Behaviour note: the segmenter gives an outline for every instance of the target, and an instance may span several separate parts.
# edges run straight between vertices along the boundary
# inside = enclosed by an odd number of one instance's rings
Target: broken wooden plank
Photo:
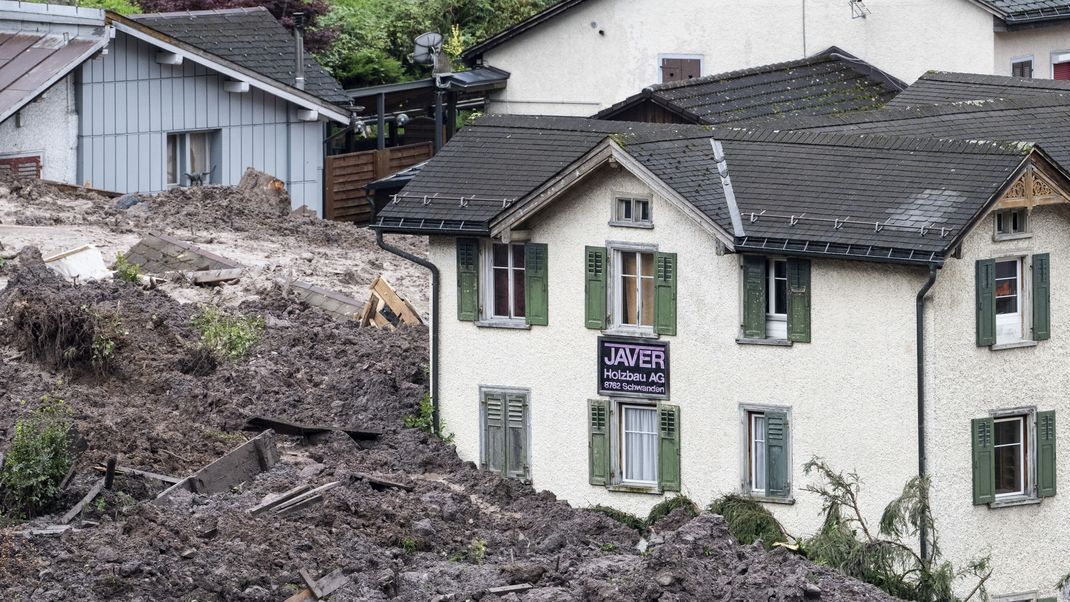
[[[410,309],[410,305],[398,295],[391,285],[381,276],[378,276],[372,285],[371,290],[377,294],[390,308],[400,321],[412,325],[417,325],[422,324],[422,321],[416,313]]]
[[[274,513],[279,516],[284,516],[318,503],[322,503],[324,499],[322,495],[317,494],[311,497],[305,498],[298,502],[282,506],[276,509]]]
[[[344,427],[313,425],[305,425],[291,422],[284,420],[259,416],[255,416],[247,419],[241,430],[255,430],[272,429],[277,433],[294,436],[310,437],[333,431],[344,432],[357,441],[377,439],[382,433],[378,431],[361,430],[351,427]]]
[[[275,514],[285,513],[290,510],[294,510],[299,504],[302,507],[309,505],[304,503],[317,497],[322,501],[322,494],[342,484],[339,480],[331,482],[293,497],[275,508]]]
[[[163,500],[179,489],[185,489],[195,493],[215,493],[227,491],[231,488],[250,479],[273,466],[279,459],[279,453],[276,446],[273,431],[267,429],[259,435],[232,450],[225,455],[159,494],[155,501]]]
[[[489,588],[486,591],[487,594],[500,595],[510,593],[516,593],[526,591],[534,587],[530,584],[518,584],[516,585],[511,585]]]
[[[314,597],[318,599],[324,596],[322,590],[318,587],[317,582],[306,569],[299,569],[298,573],[304,581],[307,587],[311,590]]]
[[[330,595],[350,582],[350,578],[342,573],[342,569],[336,569],[319,580],[313,580],[308,571],[304,569],[299,569],[299,574],[305,582],[307,587],[296,594],[285,600],[285,602],[303,602],[311,600],[317,600]]]
[[[121,466],[116,466],[115,470],[117,474],[127,474],[141,476],[174,485],[184,480],[184,478],[167,475]],[[105,472],[106,468],[98,465],[93,468],[98,472]]]
[[[14,532],[15,535],[19,535],[27,537],[39,535],[58,535],[74,528],[68,524],[62,524],[60,525],[53,525],[41,528],[33,528]]]
[[[222,282],[239,280],[244,274],[244,269],[240,268],[231,268],[229,269],[223,269],[207,270],[184,272],[183,275],[188,281],[194,284],[210,284]]]
[[[260,504],[248,510],[249,513],[254,516],[276,507],[311,489],[310,485],[304,484],[293,488],[283,493],[276,496],[270,496]]]
[[[364,473],[357,473],[353,475],[354,479],[367,481],[374,489],[381,491],[388,488],[396,488],[408,491],[413,491],[415,487],[412,485],[389,480],[379,477],[372,476]]]
[[[99,479],[85,496],[61,518],[60,523],[66,525],[78,515],[81,513],[85,506],[97,496],[103,488],[105,483],[104,479]]]

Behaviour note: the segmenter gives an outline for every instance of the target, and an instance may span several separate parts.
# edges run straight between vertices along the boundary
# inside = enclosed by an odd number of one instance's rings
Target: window
[[[1033,501],[1056,495],[1056,417],[1053,411],[1036,411],[1032,407],[992,411],[992,417],[972,420],[972,435],[974,505],[1018,503]]]
[[[614,295],[615,302],[614,321],[616,326],[632,327],[640,329],[652,329],[654,314],[654,253],[628,250],[620,250],[615,252],[617,271]]]
[[[612,248],[585,246],[585,327],[592,329],[605,330],[608,324],[617,334],[637,336],[676,335],[677,257],[675,253],[656,252],[652,245],[639,245],[627,243],[612,243]]]
[[[179,186],[180,182],[179,176],[181,169],[179,158],[180,154],[180,134],[168,134],[166,144],[167,144],[166,155],[167,159],[166,172],[166,185],[169,187]]]
[[[1070,62],[1053,63],[1053,80],[1070,80]]]
[[[810,341],[810,263],[808,259],[788,258],[770,258],[758,256],[743,256],[743,335],[737,342],[750,343],[766,341],[775,344]]]
[[[790,476],[789,431],[788,409],[779,407],[742,406],[742,422],[743,460],[742,481],[744,493],[755,497],[789,499],[791,495]]]
[[[691,55],[666,55],[661,58],[661,82],[664,83],[689,80],[699,78],[701,74],[702,59],[701,56]]]
[[[513,319],[524,321],[525,315],[525,244],[490,243],[488,250],[490,256],[487,292],[489,296],[484,307],[488,309],[486,317],[497,319]]]
[[[1012,63],[1012,77],[1033,78],[1033,61],[1032,58],[1015,60]]]
[[[651,216],[651,200],[648,198],[619,197],[615,199],[614,213],[610,223],[617,226],[645,226],[649,227],[652,223]]]
[[[680,467],[680,414],[679,407],[651,402],[622,402],[600,399],[589,401],[589,442],[590,484],[633,491],[659,493],[666,491],[681,491]]]
[[[978,260],[976,267],[977,345],[997,348],[1018,347],[1050,338],[1050,254],[1037,254],[1030,257],[1017,257],[994,260]]]
[[[529,478],[529,440],[528,391],[521,389],[496,389],[486,388],[481,390],[481,464],[484,469],[510,478],[525,479]]]
[[[166,135],[166,186],[171,187],[186,185],[200,185],[220,182],[214,176],[218,167],[213,161],[213,157],[220,143],[221,134],[218,130],[197,132],[173,133]]]
[[[1024,209],[1013,209],[1011,210],[1003,210],[995,212],[994,216],[995,228],[995,235],[996,239],[1008,237],[1016,237],[1016,235],[1027,233],[1027,211]]]

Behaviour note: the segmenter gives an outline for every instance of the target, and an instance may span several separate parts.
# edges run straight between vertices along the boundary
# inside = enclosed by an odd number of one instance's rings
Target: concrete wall
[[[21,110],[21,120],[13,116],[0,124],[0,159],[14,156],[37,155],[42,158],[42,178],[75,184],[77,180],[77,148],[78,116],[74,93],[73,76],[67,76]],[[19,121],[23,126],[17,127]]]
[[[1033,61],[1033,74],[1035,78],[1052,79],[1052,54],[1070,54],[1070,23],[1063,22],[1056,25],[1033,29],[997,33],[995,39],[995,75],[1011,75],[1012,60],[1031,57]]]
[[[741,403],[791,406],[794,505],[768,504],[793,534],[812,533],[819,525],[819,499],[801,490],[811,480],[802,474],[802,464],[813,456],[825,457],[838,469],[856,471],[865,477],[863,504],[873,521],[916,469],[913,335],[913,299],[925,276],[922,270],[854,262],[814,261],[812,275],[813,343],[779,347],[736,344],[740,321],[740,256],[717,256],[714,239],[668,202],[654,196],[652,231],[607,226],[613,192],[648,192],[645,186],[622,170],[604,169],[539,215],[532,231],[534,241],[549,244],[549,326],[518,330],[484,328],[456,320],[455,247],[452,238],[433,238],[430,257],[442,271],[441,390],[442,415],[463,459],[479,461],[479,385],[530,388],[531,474],[535,489],[548,489],[575,505],[607,504],[644,515],[661,496],[614,492],[588,484],[587,399],[596,398],[596,340],[601,332],[584,328],[584,245],[605,245],[607,240],[656,243],[661,251],[678,252],[678,335],[659,337],[670,342],[671,400],[681,411],[683,492],[704,506],[722,494],[741,490]],[[874,299],[880,299],[880,311],[872,311]]]
[[[503,113],[589,115],[660,81],[659,54],[702,54],[704,75],[801,58],[836,45],[909,83],[930,69],[993,73],[993,16],[967,0],[866,0],[871,12],[865,19],[853,19],[848,3],[807,0],[710,0],[702,3],[689,0],[595,0],[580,6],[492,50],[484,56],[486,63],[512,72],[507,89],[496,94],[488,111]]]
[[[322,214],[321,190],[323,122],[299,122],[295,105],[254,88],[245,93],[228,93],[223,90],[224,76],[189,61],[177,66],[156,64],[156,48],[119,32],[106,55],[86,63],[82,68],[79,90],[82,112],[79,140],[78,180],[96,187],[127,192],[156,192],[165,189],[166,169],[166,135],[173,132],[215,130],[221,135],[215,182],[235,185],[249,165],[284,180],[297,206],[305,204]]]
[[[1029,220],[1033,237],[1014,241],[993,242],[991,218],[985,220],[965,239],[962,259],[947,261],[933,289],[929,344],[931,351],[931,401],[928,412],[930,469],[934,479],[933,502],[945,552],[955,560],[992,554],[994,573],[987,587],[992,595],[1037,591],[1042,595],[1055,595],[1054,584],[1070,570],[1070,557],[1067,553],[1070,530],[1066,518],[1070,513],[1070,461],[1066,452],[1070,447],[1070,374],[1065,367],[1070,348],[1070,257],[1070,207],[1063,205],[1035,208]],[[987,417],[991,410],[1033,405],[1040,411],[1055,410],[1059,451],[1057,495],[1038,504],[994,509],[972,505],[971,419]],[[1051,253],[1051,339],[1033,347],[995,351],[975,345],[974,284],[974,260],[1029,255],[1036,253]]]

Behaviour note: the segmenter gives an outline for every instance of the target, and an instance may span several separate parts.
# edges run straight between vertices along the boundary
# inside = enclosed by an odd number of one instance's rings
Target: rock
[[[645,553],[648,549],[650,545],[648,541],[644,538],[640,538],[639,542],[635,546],[637,551],[641,554]]]
[[[99,561],[108,563],[117,562],[119,559],[119,554],[112,548],[108,546],[102,546],[96,550],[96,557]]]
[[[667,571],[662,571],[655,577],[655,581],[661,586],[666,588],[672,586],[676,582],[676,578],[671,572]]]
[[[413,523],[412,529],[415,534],[421,537],[427,538],[431,538],[437,533],[434,527],[430,518],[425,518]]]
[[[521,583],[533,584],[537,583],[547,571],[546,567],[535,563],[525,562],[512,562],[501,567],[501,574],[506,583],[510,585],[523,584]]]
[[[122,210],[127,210],[141,202],[141,199],[135,194],[126,194],[117,198],[114,205],[115,209]]]
[[[125,577],[129,577],[138,573],[141,572],[141,562],[136,560],[132,560],[123,563],[120,567],[119,572],[120,576]]]
[[[242,593],[243,599],[254,600],[271,600],[272,598],[270,592],[263,587],[257,585],[253,585],[246,588]]]
[[[180,557],[184,559],[192,559],[196,554],[196,550],[192,548],[187,548],[180,553]]]
[[[559,550],[567,545],[567,539],[561,532],[555,532],[543,539],[539,544],[537,550],[541,553],[545,554],[552,553]]]
[[[321,473],[326,467],[325,465],[317,462],[313,462],[303,467],[299,472],[299,477],[303,480],[309,479]]]
[[[817,585],[810,583],[804,583],[802,586],[803,595],[805,599],[812,600],[820,599],[822,595],[822,590]]]

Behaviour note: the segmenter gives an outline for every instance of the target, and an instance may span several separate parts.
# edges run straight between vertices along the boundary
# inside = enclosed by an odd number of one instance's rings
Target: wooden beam
[[[279,459],[273,431],[267,430],[232,450],[225,455],[169,488],[157,496],[155,503],[163,500],[179,489],[185,489],[195,493],[215,493],[227,491],[239,484],[272,467]]]
[[[379,275],[372,285],[371,290],[381,297],[384,301],[398,317],[401,321],[411,325],[417,325],[422,324],[422,320],[414,312],[409,309],[409,305],[403,300],[383,277]]]
[[[71,522],[84,509],[85,505],[92,501],[101,491],[104,488],[105,482],[103,478],[96,482],[85,497],[84,497],[61,518],[60,523],[65,525]]]
[[[128,474],[141,476],[170,484],[180,483],[184,478],[150,472],[123,466],[116,466],[116,474]],[[105,472],[105,467],[99,465],[93,468],[98,472]]]
[[[305,484],[293,488],[283,493],[276,496],[271,496],[265,501],[247,511],[252,515],[257,515],[281,505],[297,496],[310,490],[312,486]]]
[[[381,490],[389,488],[396,488],[408,491],[413,491],[415,487],[409,484],[405,484],[361,473],[357,473],[352,476],[358,480],[362,480],[368,482],[374,489]]]
[[[291,422],[280,419],[260,416],[254,416],[247,419],[241,430],[258,430],[270,429],[279,434],[308,437],[334,431],[345,433],[355,440],[377,440],[383,433],[379,431],[364,430],[348,426],[305,425]]]

